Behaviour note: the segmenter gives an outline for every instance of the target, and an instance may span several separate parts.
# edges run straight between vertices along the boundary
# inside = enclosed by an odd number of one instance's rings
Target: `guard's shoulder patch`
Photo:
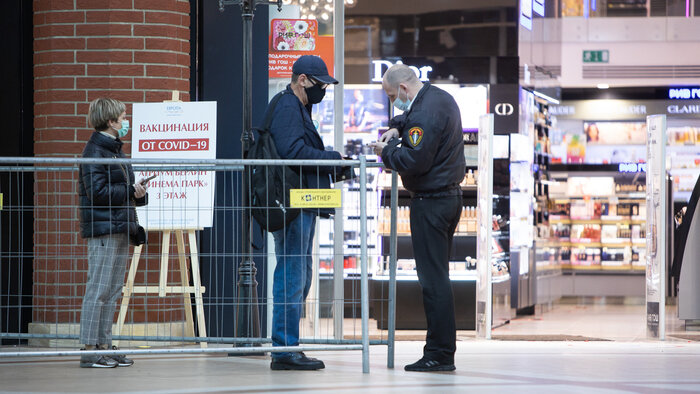
[[[408,137],[410,142],[413,147],[418,146],[422,140],[424,133],[423,129],[419,127],[413,127],[409,129],[408,133]]]

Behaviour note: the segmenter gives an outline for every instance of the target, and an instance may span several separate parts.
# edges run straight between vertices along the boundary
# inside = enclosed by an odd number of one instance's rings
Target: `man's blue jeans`
[[[273,233],[277,263],[274,274],[273,293],[272,342],[274,346],[299,346],[299,325],[302,308],[310,289],[312,277],[312,251],[316,217],[315,213],[302,211],[299,216],[286,227]],[[292,353],[273,353],[274,358],[286,357]]]

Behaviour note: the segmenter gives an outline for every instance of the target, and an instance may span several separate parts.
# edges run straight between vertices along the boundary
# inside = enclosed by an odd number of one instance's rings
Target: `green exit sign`
[[[609,63],[609,50],[583,50],[583,63]]]

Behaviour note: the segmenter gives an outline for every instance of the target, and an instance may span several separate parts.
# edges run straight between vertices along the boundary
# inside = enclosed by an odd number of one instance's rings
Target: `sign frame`
[[[478,138],[478,186],[477,201],[477,263],[476,308],[476,334],[477,338],[491,339],[493,313],[492,262],[492,243],[493,179],[493,147],[494,113],[481,115]]]
[[[667,209],[666,192],[666,115],[652,115],[647,117],[647,139],[646,208],[647,214],[646,251],[646,324],[648,337],[661,340],[665,339],[666,262],[667,250],[668,246],[666,240]]]
[[[217,101],[182,102],[178,101],[148,103],[134,103],[132,113],[133,128],[131,143],[131,159],[216,159],[217,123]],[[159,175],[149,183],[149,203],[145,206],[136,208],[141,225],[149,231],[202,229],[213,226],[213,219],[216,171],[194,170],[185,168],[179,172],[176,165],[169,165],[166,171],[157,171],[152,164],[147,171],[138,168],[143,166],[134,165],[136,181],[154,174]]]

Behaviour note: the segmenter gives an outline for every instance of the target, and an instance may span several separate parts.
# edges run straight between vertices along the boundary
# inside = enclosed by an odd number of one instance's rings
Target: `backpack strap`
[[[278,102],[282,96],[287,92],[284,90],[275,95],[269,104],[261,128],[257,129],[260,132],[268,132],[271,125],[273,114]]]
[[[272,119],[273,114],[279,100],[286,91],[287,90],[279,92],[275,95],[268,105],[263,122],[262,127],[253,127],[252,129],[257,131],[260,134],[269,133],[269,129],[271,125]],[[251,135],[252,140],[251,143],[253,143],[255,139],[255,135]],[[247,159],[248,153],[247,151],[244,158]]]

